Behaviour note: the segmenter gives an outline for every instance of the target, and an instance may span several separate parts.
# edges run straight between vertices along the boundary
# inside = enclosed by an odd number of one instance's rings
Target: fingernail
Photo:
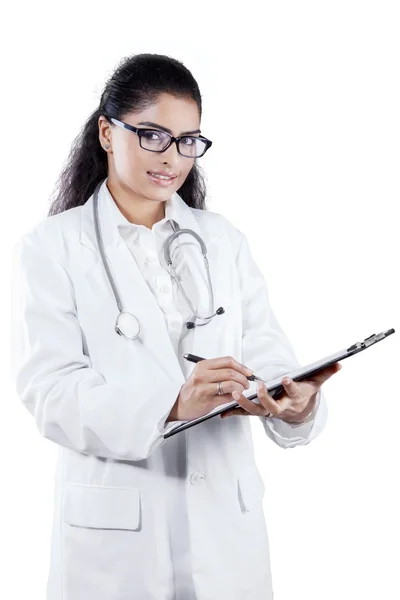
[[[285,384],[288,385],[290,384],[291,380],[289,378],[285,378],[284,381]]]
[[[253,373],[253,371],[246,367],[245,366],[245,371],[247,375],[252,375]]]
[[[234,391],[233,390],[232,395],[235,400],[238,400],[240,397],[240,393],[238,391]]]
[[[264,383],[262,382],[257,382],[257,392],[259,392],[263,389],[264,385]]]

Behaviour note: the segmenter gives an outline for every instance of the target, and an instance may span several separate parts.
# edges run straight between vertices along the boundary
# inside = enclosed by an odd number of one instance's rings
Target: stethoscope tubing
[[[196,324],[196,326],[206,325],[216,314],[223,314],[219,312],[214,313],[214,297],[212,283],[209,271],[209,264],[207,256],[207,249],[205,243],[197,233],[189,229],[181,229],[174,223],[170,222],[171,226],[175,231],[165,241],[163,245],[165,259],[168,271],[176,282],[190,309],[196,318],[207,322]],[[176,273],[170,254],[170,246],[172,241],[183,233],[187,233],[195,237],[200,244],[207,274],[209,291],[209,306],[210,316],[206,317],[202,317],[198,315],[186,293]],[[103,264],[115,298],[119,312],[115,327],[116,332],[129,338],[134,339],[140,335],[140,324],[137,318],[131,313],[124,311],[122,301],[110,269],[105,255],[104,244],[99,221],[98,208],[98,196],[99,190],[103,182],[99,182],[94,192],[93,205],[93,211],[95,232],[98,245]],[[121,317],[127,321],[134,319],[137,332],[132,335],[128,335],[122,329],[119,323]]]

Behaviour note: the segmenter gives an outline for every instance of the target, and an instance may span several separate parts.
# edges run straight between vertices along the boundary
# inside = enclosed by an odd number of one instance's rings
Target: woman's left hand
[[[260,404],[256,404],[238,392],[233,392],[232,395],[241,407],[235,408],[221,414],[221,418],[237,415],[251,415],[265,416],[270,415],[290,423],[300,423],[311,413],[315,406],[318,393],[323,383],[342,368],[341,364],[337,362],[322,370],[317,374],[307,379],[297,382],[290,380],[288,384],[285,377],[282,382],[286,393],[276,401],[270,396],[264,383],[258,381],[257,388],[257,394]],[[234,397],[237,393],[240,397]]]

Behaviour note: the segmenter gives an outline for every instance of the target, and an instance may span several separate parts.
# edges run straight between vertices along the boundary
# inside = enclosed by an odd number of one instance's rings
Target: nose
[[[172,144],[165,150],[161,153],[160,154],[164,161],[168,161],[168,163],[172,166],[176,165],[180,162],[181,156],[178,151],[177,145],[176,142],[172,142]]]

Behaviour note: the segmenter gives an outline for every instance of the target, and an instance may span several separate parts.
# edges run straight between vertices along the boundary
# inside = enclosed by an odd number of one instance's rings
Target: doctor
[[[249,388],[247,367],[266,381],[301,365],[270,307],[266,282],[253,259],[246,236],[225,217],[206,209],[204,182],[196,162],[212,144],[200,131],[201,98],[197,83],[182,63],[164,55],[144,54],[125,58],[107,82],[98,107],[86,122],[60,178],[59,192],[48,215],[22,237],[15,248],[13,270],[12,370],[18,396],[33,417],[40,434],[58,445],[51,557],[46,600],[269,600],[273,598],[268,539],[263,510],[264,485],[255,463],[249,416],[257,415],[268,437],[284,449],[308,443],[320,433],[326,422],[326,402],[320,386],[341,367],[336,365],[308,381],[287,383],[282,400],[274,401],[263,386],[258,391],[259,405],[247,400],[243,392]],[[208,413],[213,407],[234,399],[242,406],[223,419],[216,417],[166,439],[162,436],[178,422]],[[194,365],[181,357],[186,351],[208,358]],[[199,237],[207,249],[205,260]]]

